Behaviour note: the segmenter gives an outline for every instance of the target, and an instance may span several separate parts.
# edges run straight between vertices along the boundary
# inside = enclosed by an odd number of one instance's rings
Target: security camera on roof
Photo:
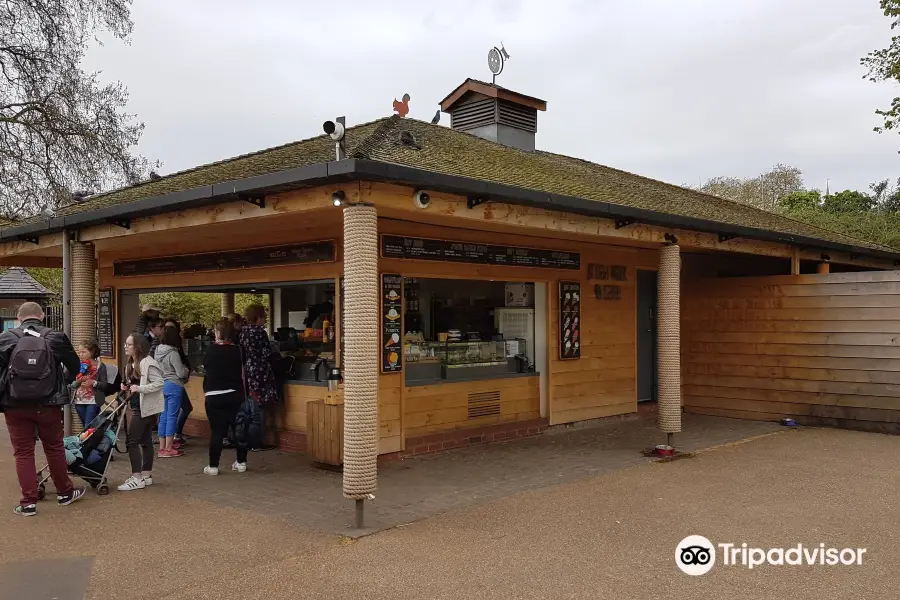
[[[323,125],[323,131],[335,141],[339,141],[343,139],[345,132],[345,128],[340,122],[330,121],[326,121]]]
[[[418,208],[425,209],[429,206],[430,202],[430,196],[427,191],[421,190],[417,190],[414,195],[414,203]]]

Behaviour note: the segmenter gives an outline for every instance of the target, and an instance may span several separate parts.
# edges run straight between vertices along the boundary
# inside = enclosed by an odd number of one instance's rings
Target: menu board
[[[580,350],[581,346],[580,329],[581,320],[580,315],[581,297],[580,282],[562,281],[559,284],[559,351],[561,360],[578,359],[581,355]]]
[[[580,253],[573,252],[473,243],[387,235],[382,235],[381,257],[453,262],[575,270],[580,270]]]
[[[114,357],[114,298],[114,294],[112,288],[101,288],[99,291],[99,297],[97,331],[97,337],[101,352],[101,356],[106,357]]]
[[[382,372],[398,372],[402,370],[402,335],[401,326],[402,304],[402,276],[397,274],[382,274]]]
[[[114,275],[119,276],[128,276],[235,269],[301,263],[333,262],[335,258],[335,245],[331,240],[310,243],[219,252],[114,262]]]

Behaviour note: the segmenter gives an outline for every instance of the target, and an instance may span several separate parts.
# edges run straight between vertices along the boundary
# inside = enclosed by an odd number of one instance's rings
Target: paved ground
[[[652,414],[627,422],[602,422],[594,427],[558,429],[553,434],[387,463],[380,468],[376,501],[367,503],[367,533],[405,524],[445,512],[522,492],[567,482],[648,461],[640,452],[663,440]],[[221,463],[226,469],[214,479],[201,473],[208,460],[200,439],[183,458],[158,461],[153,484],[196,499],[285,519],[308,528],[353,536],[352,528],[354,515],[353,503],[341,497],[341,474],[312,467],[304,455],[275,452],[251,453],[249,472],[239,475],[228,470],[235,455],[227,450]],[[686,452],[782,429],[777,424],[691,415],[685,415],[684,433],[678,436],[678,448]],[[115,482],[127,477],[127,460],[113,462]]]
[[[435,496],[408,488],[411,515],[435,516],[353,541],[303,524],[305,512],[290,507],[315,496],[311,491],[281,499],[281,506],[239,505],[222,492],[206,486],[232,486],[240,476],[198,477],[186,497],[192,457],[161,464],[161,485],[141,492],[87,500],[68,508],[45,503],[37,519],[0,515],[0,597],[44,600],[55,573],[65,574],[72,585],[58,599],[80,598],[76,573],[92,571],[86,598],[219,599],[223,597],[258,598],[513,598],[718,599],[727,597],[812,599],[897,597],[895,567],[900,559],[897,506],[899,437],[845,431],[805,429],[758,437],[745,443],[727,445],[746,424],[738,421],[700,420],[695,425],[710,430],[703,446],[727,443],[687,459],[658,464],[641,458],[619,468],[604,463],[589,442],[607,444],[607,453],[623,453],[637,442],[625,424],[602,430],[583,430],[403,463],[383,469],[377,505],[400,508],[401,491],[389,491],[401,481],[452,481],[460,487]],[[825,544],[868,548],[865,564],[852,567],[762,567],[753,571],[717,565],[710,574],[695,579],[678,572],[673,563],[675,545],[688,534],[702,534],[716,542],[745,542],[763,547]],[[297,456],[253,455],[260,468],[252,483],[291,479],[322,488],[322,504],[331,496],[332,474],[305,471]],[[4,440],[0,446],[0,506],[12,506],[16,498],[11,458]],[[516,470],[501,487],[485,485],[499,464]],[[555,457],[528,465],[540,448]],[[489,490],[474,503],[459,497],[473,494],[472,489]],[[291,460],[302,476],[282,472]],[[438,478],[422,474],[446,466]],[[244,493],[267,495],[268,486]],[[21,596],[22,582],[33,594]],[[734,430],[727,436],[717,424]],[[35,559],[54,559],[38,566]]]

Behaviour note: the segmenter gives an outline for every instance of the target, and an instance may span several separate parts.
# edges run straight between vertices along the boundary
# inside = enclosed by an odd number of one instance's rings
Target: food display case
[[[504,341],[447,341],[443,342],[414,342],[405,344],[404,351],[407,368],[407,382],[436,379],[449,380],[489,378],[493,375],[501,376],[510,373],[509,362],[506,353],[506,345]]]

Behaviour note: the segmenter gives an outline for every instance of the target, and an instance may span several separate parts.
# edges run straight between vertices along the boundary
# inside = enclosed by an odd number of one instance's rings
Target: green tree
[[[714,177],[694,188],[706,193],[752,206],[765,210],[772,211],[776,210],[779,199],[786,195],[804,190],[802,173],[800,169],[779,163],[768,171],[754,177],[744,179],[733,177]]]
[[[868,212],[874,208],[875,204],[874,198],[864,193],[850,190],[843,191],[830,195],[824,197],[822,204],[822,208],[825,212],[836,213],[863,213]]]
[[[185,292],[160,292],[156,293],[141,294],[140,299],[141,304],[149,303],[159,307],[165,316],[176,318],[184,328],[197,322],[211,328],[221,316],[221,293]],[[250,303],[257,303],[268,307],[268,297],[263,294],[235,294],[235,310],[241,313]]]
[[[61,301],[62,295],[62,269],[52,268],[28,268],[26,270],[35,280],[57,296]]]
[[[871,194],[874,200],[876,209],[881,212],[891,213],[900,212],[900,179],[899,177],[893,185],[890,179],[886,179],[870,184]]]
[[[867,70],[867,74],[863,77],[877,83],[890,81],[896,83],[900,83],[900,35],[891,37],[891,43],[885,48],[873,51],[861,59],[861,63]],[[900,125],[900,97],[894,97],[888,108],[876,110],[876,114],[882,118],[883,124],[874,128],[876,132],[881,133],[895,129]],[[890,17],[892,30],[900,25],[900,0],[880,0],[880,7],[886,17]]]
[[[791,212],[791,211],[812,210],[820,207],[822,203],[821,193],[817,190],[811,190],[807,191],[798,191],[792,192],[781,197],[778,201],[778,207],[784,211]]]
[[[4,0],[0,5],[0,183],[0,213],[14,218],[51,210],[78,197],[120,185],[137,183],[151,167],[145,159],[131,152],[143,132],[143,125],[124,111],[128,93],[120,83],[101,84],[96,73],[87,73],[80,67],[86,51],[104,33],[127,42],[133,26],[130,16],[131,0]]]

